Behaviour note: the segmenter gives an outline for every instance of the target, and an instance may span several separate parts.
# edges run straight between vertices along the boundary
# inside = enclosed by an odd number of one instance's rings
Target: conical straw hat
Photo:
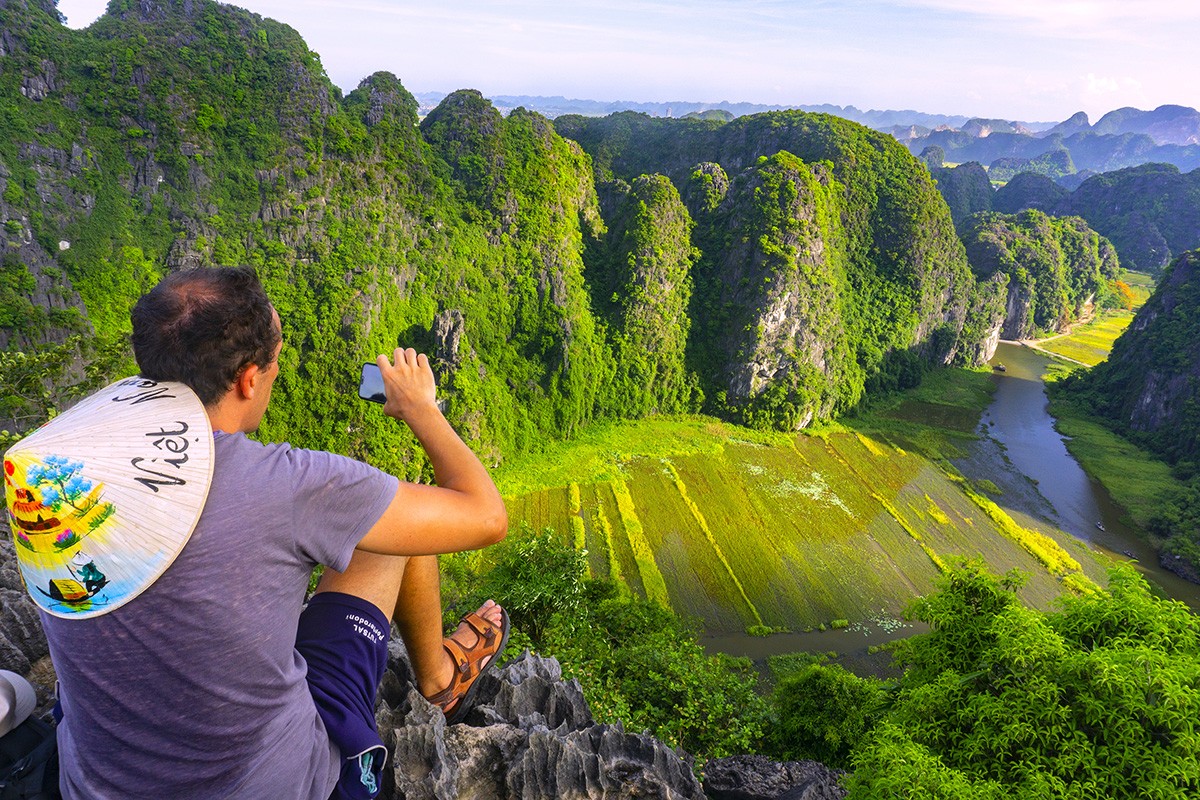
[[[68,619],[102,615],[132,600],[154,582],[175,559],[193,532],[207,497],[213,466],[213,434],[203,406],[192,390],[181,383],[153,381],[136,377],[113,383],[53,419],[10,448],[4,456],[5,497],[21,575],[33,601],[50,614]]]

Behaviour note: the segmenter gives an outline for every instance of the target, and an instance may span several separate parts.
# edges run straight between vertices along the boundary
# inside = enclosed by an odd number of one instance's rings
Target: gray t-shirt
[[[256,443],[241,435],[216,434],[212,488],[195,531],[174,564],[139,597],[108,614],[84,620],[42,616],[59,679],[64,718],[58,729],[64,795],[69,800],[152,798],[254,798],[327,800],[338,775],[338,754],[329,740],[305,682],[306,664],[293,647],[310,569],[319,563],[344,571],[356,544],[380,517],[396,493],[397,479],[363,463],[331,454]]]

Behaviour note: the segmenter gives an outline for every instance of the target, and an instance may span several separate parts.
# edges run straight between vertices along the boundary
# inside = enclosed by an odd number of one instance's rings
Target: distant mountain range
[[[1109,112],[1092,125],[1085,113],[1079,112],[1066,120],[1041,132],[1003,120],[970,120],[959,128],[945,126],[929,129],[918,126],[887,129],[915,154],[924,154],[928,164],[932,152],[951,164],[977,162],[987,167],[991,181],[1002,182],[1023,171],[1034,171],[1055,179],[1068,178],[1062,182],[1072,189],[1081,181],[1068,179],[1077,173],[1111,171],[1153,162],[1172,164],[1185,171],[1200,167],[1200,112],[1189,107],[1166,104],[1151,111],[1123,108]]]
[[[795,109],[811,112],[826,113],[853,121],[878,130],[916,126],[929,129],[945,126],[958,128],[968,123],[971,118],[961,115],[932,114],[913,110],[861,110],[853,106],[840,106],[829,104],[807,105],[772,105],[723,101],[715,103],[688,101],[657,102],[605,101],[566,98],[561,96],[496,95],[488,98],[503,113],[520,106],[553,119],[562,115],[602,116],[621,111],[635,111],[658,117],[677,118],[709,112],[726,112],[734,118],[763,112]],[[437,106],[448,94],[441,92],[414,93],[422,116]],[[1031,130],[1043,130],[1052,126],[1053,122],[1019,123]]]
[[[1200,110],[1178,105],[1163,105],[1149,112],[1129,107],[1112,110],[1092,125],[1087,114],[1081,111],[1060,122],[1034,122],[935,114],[912,110],[861,110],[855,107],[828,104],[784,106],[722,101],[717,103],[678,101],[668,103],[574,99],[558,96],[499,95],[489,99],[504,114],[520,106],[553,119],[565,115],[600,117],[623,111],[641,112],[653,117],[676,118],[696,116],[727,119],[764,112],[791,109],[830,114],[891,134],[916,155],[937,147],[943,160],[952,164],[975,161],[987,168],[992,181],[1002,182],[1023,171],[1034,171],[1062,181],[1071,190],[1089,175],[1155,162],[1170,163],[1185,171],[1200,167]],[[446,95],[440,92],[416,93],[421,117],[436,107]]]

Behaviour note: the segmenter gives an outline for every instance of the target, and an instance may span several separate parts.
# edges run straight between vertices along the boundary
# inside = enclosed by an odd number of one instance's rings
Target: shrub
[[[1011,586],[969,564],[945,575],[940,593],[915,605],[915,615],[933,628],[896,649],[909,666],[892,711],[855,753],[850,798],[949,797],[1023,798],[1126,797],[1195,798],[1200,781],[1200,622],[1182,603],[1154,598],[1144,580],[1128,564],[1112,568],[1108,590],[1062,600],[1059,612],[1041,613],[1018,604]]]
[[[841,667],[815,664],[783,679],[774,692],[772,702],[779,721],[773,730],[769,742],[773,756],[787,760],[813,759],[838,768],[848,766],[851,753],[883,714],[884,686],[879,680],[859,678]]]

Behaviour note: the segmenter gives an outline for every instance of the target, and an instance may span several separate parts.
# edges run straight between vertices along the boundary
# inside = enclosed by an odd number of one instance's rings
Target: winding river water
[[[1069,452],[1048,411],[1043,376],[1049,359],[1032,350],[1014,343],[1002,342],[991,364],[1004,364],[1005,371],[994,373],[997,389],[992,402],[981,419],[981,431],[1002,445],[1005,453],[1015,469],[1032,480],[1049,505],[1058,528],[1089,542],[1096,548],[1119,558],[1136,558],[1139,571],[1163,588],[1167,594],[1200,610],[1200,585],[1191,583],[1161,568],[1154,548],[1122,522],[1123,511],[1112,500],[1102,485],[1088,476]]]

